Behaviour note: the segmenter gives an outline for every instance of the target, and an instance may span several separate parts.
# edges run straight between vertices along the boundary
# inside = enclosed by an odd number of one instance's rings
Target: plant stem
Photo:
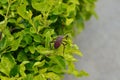
[[[5,17],[5,26],[6,28],[8,18],[8,14],[10,9],[11,4],[11,0],[8,0],[8,4],[7,11]]]

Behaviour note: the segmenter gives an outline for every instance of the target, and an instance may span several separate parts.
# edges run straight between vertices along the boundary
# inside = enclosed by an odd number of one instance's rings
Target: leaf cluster
[[[80,71],[75,68],[74,62],[77,62],[76,58],[74,58],[74,54],[81,56],[82,56],[82,54],[76,44],[74,44],[72,40],[72,36],[78,32],[80,32],[84,27],[84,21],[89,20],[92,15],[96,16],[95,11],[94,13],[95,4],[96,0],[0,0],[0,80],[60,80],[62,79],[64,74],[72,74],[79,77],[86,76],[89,74],[82,70]],[[61,34],[63,37],[62,41],[61,41],[60,45],[57,49],[54,47],[55,41]],[[66,36],[67,36],[67,38],[63,38]]]

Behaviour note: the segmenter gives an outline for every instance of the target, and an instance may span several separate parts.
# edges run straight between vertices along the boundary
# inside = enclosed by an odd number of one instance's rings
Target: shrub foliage
[[[0,0],[0,79],[3,80],[61,80],[63,75],[67,73],[68,74],[72,74],[76,76],[82,77],[83,76],[87,76],[88,74],[82,70],[78,71],[75,67],[74,62],[78,60],[72,56],[75,54],[81,56],[82,56],[82,54],[76,44],[74,44],[72,40],[72,36],[81,31],[84,27],[84,21],[89,20],[91,16],[92,15],[96,16],[95,11],[94,13],[95,1],[97,0]]]

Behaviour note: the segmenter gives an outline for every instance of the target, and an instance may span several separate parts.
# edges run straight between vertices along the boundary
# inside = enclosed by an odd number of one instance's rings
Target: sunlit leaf
[[[27,11],[26,8],[26,6],[29,4],[25,1],[27,0],[25,0],[24,4],[22,4],[18,7],[17,11],[19,15],[23,17],[23,18],[28,20],[31,19],[32,15],[32,12],[31,11]],[[25,2],[26,2],[26,3],[25,4]]]
[[[49,54],[53,53],[53,50],[51,50],[42,46],[37,46],[36,48],[37,52],[41,53],[42,54]]]
[[[35,67],[41,67],[45,64],[45,60],[44,60],[40,62],[34,62],[36,63],[32,66]]]
[[[78,60],[74,57],[74,54],[80,56],[81,58],[82,54],[77,45],[72,42],[73,35],[77,34],[83,30],[85,21],[90,19],[92,15],[93,16],[97,17],[95,10],[95,4],[96,0],[0,0],[0,80],[62,80],[62,76],[65,74],[71,74],[77,77],[89,76],[87,75],[89,74],[82,70],[77,70],[74,63],[74,62]],[[54,47],[55,43],[59,43],[60,44],[58,48]],[[63,36],[62,39],[57,38],[60,36]]]
[[[24,51],[20,51],[17,56],[17,60],[20,62],[25,61],[29,60],[28,59],[25,52]]]
[[[22,39],[22,36],[17,39],[12,41],[11,48],[12,46],[11,51],[13,51],[17,50],[19,46]]]
[[[60,76],[59,76],[56,74],[52,72],[48,72],[50,73],[46,73],[45,76],[50,79],[53,80],[61,80]]]
[[[0,72],[2,72],[7,76],[9,76],[10,72],[16,63],[14,57],[10,54],[4,54],[6,55],[2,56],[0,66]]]
[[[34,80],[46,80],[45,75],[41,74],[37,75],[34,77]]]
[[[29,46],[28,48],[33,55],[35,52],[35,47],[33,46]]]
[[[20,65],[20,73],[24,78],[26,75],[25,71],[26,69],[25,64],[29,63],[29,61],[23,61]]]

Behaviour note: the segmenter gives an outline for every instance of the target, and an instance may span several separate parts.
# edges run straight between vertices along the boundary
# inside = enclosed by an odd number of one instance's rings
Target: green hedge
[[[74,58],[74,54],[81,56],[82,56],[82,54],[76,44],[73,43],[72,38],[73,35],[78,34],[84,27],[84,23],[87,19],[88,21],[92,15],[96,16],[96,14],[94,10],[96,0],[0,0],[0,80],[59,80],[63,79],[64,74],[72,74],[77,77],[88,76],[88,75],[89,74],[82,70],[77,70],[75,67],[74,62],[77,62],[76,58]]]

